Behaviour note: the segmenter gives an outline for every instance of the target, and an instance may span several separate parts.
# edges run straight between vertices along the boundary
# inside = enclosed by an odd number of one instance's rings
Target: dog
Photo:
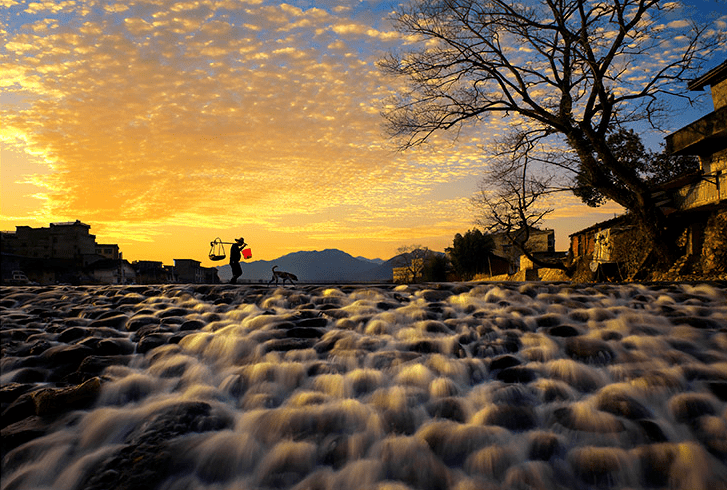
[[[277,286],[279,279],[282,279],[283,286],[286,280],[290,282],[291,285],[295,285],[293,281],[298,281],[298,278],[294,274],[286,272],[276,270],[278,266],[277,265],[272,267],[273,276],[272,277],[268,284],[271,284],[274,280]]]

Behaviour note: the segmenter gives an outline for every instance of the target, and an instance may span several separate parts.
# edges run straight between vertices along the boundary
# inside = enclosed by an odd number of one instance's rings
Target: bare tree
[[[669,17],[676,3],[657,0],[616,0],[608,2],[588,2],[584,0],[536,0],[521,2],[510,0],[417,0],[395,14],[394,20],[399,30],[427,42],[421,49],[389,56],[379,63],[384,71],[408,79],[409,89],[390,102],[384,114],[390,136],[400,139],[402,149],[423,143],[435,132],[460,128],[465,122],[476,122],[488,117],[517,117],[513,138],[531,147],[531,151],[560,143],[573,155],[549,160],[547,150],[538,158],[545,167],[568,170],[583,189],[594,188],[597,193],[624,206],[637,217],[653,247],[665,258],[670,254],[663,237],[665,221],[652,196],[647,182],[634,167],[618,159],[608,141],[608,134],[637,122],[647,122],[656,128],[665,113],[664,95],[701,69],[709,54],[724,41],[724,35],[690,21],[669,24]],[[542,192],[534,189],[526,194],[531,198]]]
[[[543,198],[550,194],[566,190],[555,184],[555,177],[548,175],[539,175],[530,168],[532,154],[528,148],[523,148],[519,145],[514,145],[511,152],[499,155],[481,182],[479,193],[472,198],[475,208],[479,210],[478,222],[488,231],[502,233],[509,242],[513,246],[534,263],[541,267],[558,269],[570,274],[575,270],[564,261],[543,259],[535,255],[529,243],[531,233],[554,209],[542,205]]]
[[[417,280],[421,278],[423,272],[428,262],[432,256],[432,252],[428,248],[421,245],[409,245],[397,248],[398,262],[400,266],[406,269],[411,276],[411,282],[417,282]]]

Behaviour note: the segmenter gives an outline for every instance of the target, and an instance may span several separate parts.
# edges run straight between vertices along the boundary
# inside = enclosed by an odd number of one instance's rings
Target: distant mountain
[[[380,259],[373,260],[361,258],[355,258],[341,250],[333,249],[329,249],[322,251],[304,251],[288,254],[270,261],[263,260],[243,262],[241,264],[243,274],[238,282],[250,282],[269,281],[272,276],[272,267],[277,265],[279,270],[295,274],[301,282],[377,282],[390,281],[393,276],[392,270],[394,266],[391,260],[385,262]],[[228,282],[232,275],[229,264],[218,267],[218,275],[223,282]]]
[[[358,260],[369,262],[379,265],[384,264],[385,260],[379,258],[373,259],[369,259],[365,257],[361,256],[357,256],[359,257],[354,257]]]

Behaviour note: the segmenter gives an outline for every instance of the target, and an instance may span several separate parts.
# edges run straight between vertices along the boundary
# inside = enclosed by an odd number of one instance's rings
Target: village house
[[[201,262],[193,259],[174,259],[174,265],[176,280],[181,283],[206,284],[212,284],[220,282],[217,272],[217,268],[211,268],[201,267]]]
[[[140,281],[144,283],[168,283],[179,282],[202,283],[220,283],[216,268],[201,267],[199,261],[184,259],[175,260],[175,266],[163,266],[161,262],[141,261],[132,265],[125,260],[118,244],[97,244],[95,235],[90,234],[90,225],[77,220],[73,222],[51,223],[49,227],[33,228],[29,226],[17,226],[15,232],[0,232],[0,242],[2,253],[2,284],[9,284],[14,281],[14,272],[21,273],[30,282],[41,284],[69,283],[74,284],[131,284]]]
[[[498,257],[504,259],[510,264],[507,273],[512,274],[516,273],[523,268],[521,266],[521,261],[524,257],[519,249],[512,244],[505,233],[495,233],[490,235],[494,242],[493,254]],[[549,254],[555,253],[555,232],[551,229],[543,229],[531,228],[529,232],[529,237],[527,241],[527,246],[532,253],[538,254],[542,253]],[[525,232],[520,230],[515,233],[515,239],[519,241]],[[496,269],[501,269],[499,262]]]
[[[669,226],[677,246],[683,251],[683,257],[671,268],[673,273],[681,273],[691,264],[699,262],[703,272],[724,271],[727,258],[725,230],[727,230],[727,60],[687,85],[689,90],[702,90],[709,85],[715,110],[707,115],[666,137],[667,152],[676,155],[696,155],[699,159],[700,169],[654,188],[653,197],[657,198],[659,207],[669,218]],[[590,261],[591,271],[597,272],[604,268],[623,266],[633,274],[638,273],[639,263],[625,264],[629,254],[638,256],[638,237],[634,237],[634,229],[629,223],[628,214],[593,225],[570,236],[570,253],[574,259],[585,258]]]
[[[2,238],[3,252],[30,258],[43,259],[50,259],[66,261],[77,266],[84,266],[97,259],[95,235],[89,234],[90,226],[77,220],[75,222],[53,223],[47,228],[32,228],[28,226],[17,226],[15,232],[2,232]]]
[[[31,281],[43,284],[63,282],[79,282],[83,275],[83,269],[97,261],[102,260],[106,257],[97,252],[107,250],[118,251],[118,245],[104,245],[100,248],[95,239],[95,235],[90,234],[90,226],[78,220],[71,222],[51,223],[49,227],[33,228],[29,226],[17,226],[15,232],[1,232],[3,281],[7,279],[5,270],[10,268],[23,271]]]
[[[709,220],[715,216],[725,216],[727,208],[727,60],[716,67],[688,84],[688,89],[694,91],[703,90],[706,86],[710,87],[714,111],[666,137],[667,152],[677,155],[696,155],[699,159],[700,171],[679,180],[669,188],[671,200],[669,204],[674,210],[679,212],[681,220],[686,224],[686,255],[694,257],[710,253],[704,248],[705,240],[709,241],[715,238],[706,236]]]
[[[135,270],[138,284],[149,284],[172,283],[177,281],[174,271],[174,267],[170,266],[164,266],[162,261],[158,261],[140,260],[132,262],[132,266]]]
[[[116,244],[96,244],[96,254],[103,257],[107,259],[115,260],[119,260],[123,259],[123,255],[118,245]]]
[[[121,259],[104,259],[95,262],[84,269],[84,271],[95,283],[121,285],[132,284],[136,284],[136,273],[133,267],[128,261]]]

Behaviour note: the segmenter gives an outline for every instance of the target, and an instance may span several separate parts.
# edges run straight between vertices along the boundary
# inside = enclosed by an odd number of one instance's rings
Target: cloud
[[[63,1],[59,2],[55,1],[35,2],[29,3],[27,9],[24,11],[30,14],[36,14],[40,12],[48,12],[55,13],[63,11],[76,6],[76,2],[71,0],[69,1]]]

